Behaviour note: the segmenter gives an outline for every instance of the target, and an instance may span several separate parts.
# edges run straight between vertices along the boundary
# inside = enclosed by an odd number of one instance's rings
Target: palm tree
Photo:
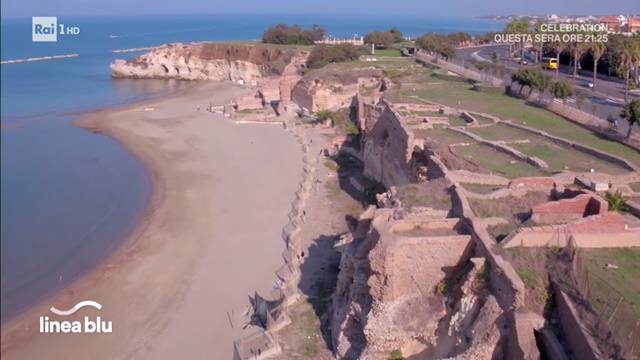
[[[543,22],[539,19],[534,27],[533,34],[533,40],[532,47],[534,51],[535,55],[535,63],[538,63],[539,61],[542,57],[543,47],[544,43],[540,41],[535,40],[540,38],[536,35],[542,34],[541,27],[541,26]]]
[[[617,50],[618,57],[620,70],[622,70],[624,75],[625,83],[625,91],[624,96],[625,104],[628,100],[629,80],[631,70],[635,64],[636,58],[634,50],[634,43],[629,39],[625,39],[621,45]]]
[[[560,60],[560,56],[562,52],[566,49],[567,45],[568,44],[561,42],[563,41],[559,41],[551,43],[551,47],[556,55],[556,60],[557,66],[555,70],[555,79],[558,80],[559,76]]]
[[[594,62],[593,69],[593,87],[595,90],[596,86],[597,74],[597,68],[599,59],[601,58],[606,48],[605,44],[601,42],[593,42],[589,44],[589,48],[591,52],[593,59],[593,64]]]
[[[634,124],[638,122],[640,118],[640,100],[633,100],[625,105],[620,115],[624,119],[626,119],[629,125],[627,135],[626,133],[626,138],[630,138],[632,128]]]
[[[529,33],[529,19],[520,19],[518,20],[514,20],[509,23],[506,27],[506,33],[515,34],[525,34]],[[525,43],[524,37],[520,42],[521,59],[524,59]]]
[[[575,42],[570,44],[571,54],[573,58],[573,79],[577,78],[578,64],[581,59],[583,54],[585,53],[587,49],[584,44],[584,43]]]

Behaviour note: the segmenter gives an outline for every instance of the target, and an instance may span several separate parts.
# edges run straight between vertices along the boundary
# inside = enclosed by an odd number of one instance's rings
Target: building
[[[637,18],[629,17],[626,25],[624,31],[628,33],[635,33],[640,31],[640,18]]]
[[[352,39],[327,38],[317,41],[313,42],[316,44],[327,44],[331,45],[344,44],[351,44],[356,46],[360,46],[364,45],[364,37],[362,36],[359,37],[355,36]]]
[[[615,16],[605,16],[598,19],[599,23],[607,25],[608,28],[610,32],[617,33],[621,32],[622,28],[622,24],[619,18]]]

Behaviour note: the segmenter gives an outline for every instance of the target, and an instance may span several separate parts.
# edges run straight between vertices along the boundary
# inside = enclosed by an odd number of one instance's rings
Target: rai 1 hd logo
[[[80,28],[77,26],[68,26],[61,23],[59,25],[57,17],[32,17],[32,42],[58,42],[58,36],[72,35],[76,35],[80,34]]]

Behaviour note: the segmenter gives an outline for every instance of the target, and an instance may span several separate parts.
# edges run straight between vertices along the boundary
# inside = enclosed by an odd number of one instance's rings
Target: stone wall
[[[371,70],[355,69],[351,72],[347,73],[343,70],[332,69],[330,65],[325,68],[314,70],[309,72],[296,83],[291,93],[291,100],[300,107],[312,112],[316,112],[322,110],[336,110],[342,108],[351,106],[359,93],[365,99],[364,92],[377,92],[382,85],[382,79],[383,75],[380,70]]]
[[[395,185],[402,185],[411,182],[413,176],[411,168],[411,158],[414,146],[414,135],[403,126],[401,117],[385,100],[381,100],[376,106],[366,105],[366,117],[363,141],[363,148],[364,170],[365,174],[388,187]]]
[[[607,212],[602,214],[589,216],[568,224],[548,225],[528,227],[521,227],[501,242],[501,246],[505,248],[522,246],[527,247],[543,247],[547,246],[564,247],[571,241],[578,247],[587,248],[610,247],[640,247],[640,228],[628,228],[623,217],[619,213]]]
[[[537,224],[548,224],[573,222],[587,216],[608,212],[608,205],[606,201],[598,196],[590,194],[582,194],[572,198],[549,202],[537,205],[532,208],[532,214],[531,219]]]
[[[334,299],[332,323],[332,338],[335,352],[338,358],[345,359],[361,358],[366,359],[386,358],[392,350],[405,348],[417,340],[425,344],[434,344],[438,341],[436,333],[441,320],[447,312],[443,295],[437,291],[438,286],[467,260],[472,242],[469,235],[459,235],[454,229],[458,220],[394,220],[394,209],[378,209],[368,221],[368,230],[363,238],[357,238],[344,250]],[[453,232],[448,235],[428,235],[442,232]],[[422,229],[414,232],[409,230]]]
[[[580,320],[580,317],[568,295],[564,293],[554,282],[553,287],[556,296],[555,297],[561,324],[565,338],[572,350],[574,358],[584,360],[592,360],[601,359],[602,356],[592,336],[590,335],[588,330]]]

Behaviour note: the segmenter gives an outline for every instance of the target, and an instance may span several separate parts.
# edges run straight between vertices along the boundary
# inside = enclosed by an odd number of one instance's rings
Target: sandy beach
[[[146,166],[154,184],[152,200],[143,220],[120,250],[100,264],[95,271],[2,328],[2,359],[179,359],[231,359],[234,340],[256,330],[242,330],[238,315],[249,306],[249,298],[255,291],[264,294],[274,287],[274,272],[282,263],[283,242],[280,236],[301,177],[302,153],[296,138],[280,126],[263,124],[235,124],[222,116],[205,111],[210,102],[219,106],[247,89],[214,82],[197,85],[179,94],[121,108],[104,110],[78,119],[79,126],[116,139]],[[113,323],[113,332],[109,334],[39,334],[39,316],[55,317],[48,308],[68,309],[82,300],[93,300],[103,305],[101,311],[87,307],[63,319],[73,321],[98,316]]]

